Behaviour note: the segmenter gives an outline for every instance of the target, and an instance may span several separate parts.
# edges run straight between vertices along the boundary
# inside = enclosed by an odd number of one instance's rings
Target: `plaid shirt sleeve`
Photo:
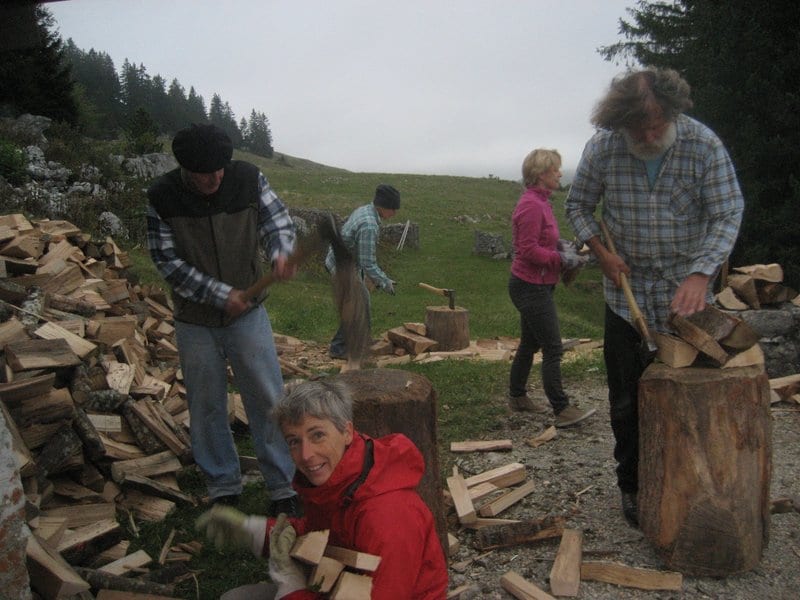
[[[158,214],[152,206],[148,204],[146,217],[147,221],[147,242],[150,255],[158,271],[171,287],[175,293],[182,297],[195,302],[212,305],[223,310],[232,287],[202,272],[178,256],[175,250],[174,235],[172,229]]]
[[[379,230],[377,222],[373,221],[364,221],[359,228],[356,251],[357,253],[357,262],[366,275],[381,289],[385,288],[388,284],[390,279],[378,265],[376,260],[377,252],[377,246],[379,235]]]
[[[290,255],[294,250],[296,239],[295,227],[286,207],[271,187],[263,173],[259,173],[259,200],[258,227],[259,239],[267,257],[272,261],[280,255]]]

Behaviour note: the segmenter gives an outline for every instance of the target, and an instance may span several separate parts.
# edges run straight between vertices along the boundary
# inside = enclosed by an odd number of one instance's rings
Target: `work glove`
[[[195,525],[197,530],[204,532],[207,538],[220,548],[228,547],[249,549],[256,556],[262,556],[267,522],[266,517],[254,515],[246,515],[233,507],[221,505],[216,505],[198,518]]]
[[[561,271],[571,271],[584,266],[589,261],[589,256],[579,254],[575,248],[570,242],[562,247],[564,248],[557,250],[561,260]]]
[[[394,286],[395,282],[391,280],[388,280],[386,284],[384,285],[383,290],[390,295],[394,296],[396,293],[395,288]]]
[[[299,566],[289,554],[297,538],[296,531],[288,521],[286,513],[280,513],[270,533],[269,540],[270,554],[268,564],[270,579],[279,587],[274,597],[279,600],[292,592],[306,588],[306,578]]]

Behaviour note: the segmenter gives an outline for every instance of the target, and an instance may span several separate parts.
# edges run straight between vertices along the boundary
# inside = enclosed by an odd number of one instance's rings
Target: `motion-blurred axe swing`
[[[332,278],[333,296],[345,337],[347,365],[344,370],[359,369],[370,352],[371,338],[367,292],[359,278],[358,269],[350,252],[341,237],[332,215],[328,214],[326,218],[321,220],[313,234],[305,237],[298,245],[297,251],[289,257],[289,264],[299,267],[312,257],[325,253],[329,245],[333,250],[335,261],[335,271]],[[245,299],[252,300],[278,280],[272,272],[268,272],[245,291]]]

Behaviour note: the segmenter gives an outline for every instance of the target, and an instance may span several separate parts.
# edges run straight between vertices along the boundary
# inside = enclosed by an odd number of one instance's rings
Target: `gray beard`
[[[635,142],[628,131],[624,129],[621,132],[626,142],[629,151],[638,159],[646,161],[658,159],[663,156],[676,141],[677,133],[677,129],[675,123],[670,123],[663,136],[655,142],[651,143]]]

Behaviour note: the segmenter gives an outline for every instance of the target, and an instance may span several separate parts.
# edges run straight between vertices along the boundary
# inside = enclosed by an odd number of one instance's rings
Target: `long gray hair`
[[[296,425],[301,423],[306,416],[310,416],[331,421],[340,432],[344,432],[348,422],[352,422],[353,402],[352,395],[347,385],[342,382],[314,381],[306,381],[288,386],[285,395],[273,410],[273,415],[280,427],[285,424]]]
[[[613,80],[605,97],[598,102],[592,114],[591,121],[598,128],[612,130],[635,128],[645,123],[660,111],[665,120],[672,121],[679,115],[692,107],[689,84],[674,69],[661,69],[650,68],[631,72],[617,77]]]

